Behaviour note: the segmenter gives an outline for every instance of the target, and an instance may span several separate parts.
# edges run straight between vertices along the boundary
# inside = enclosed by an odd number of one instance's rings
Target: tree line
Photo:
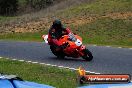
[[[18,3],[21,1],[17,0],[0,0],[0,15],[8,16],[9,15],[17,15],[19,13],[23,13],[27,11],[27,12],[30,11],[35,11],[36,10],[37,11],[41,9],[46,8],[48,6],[53,4],[54,0],[23,0],[24,3],[20,4],[22,3]]]

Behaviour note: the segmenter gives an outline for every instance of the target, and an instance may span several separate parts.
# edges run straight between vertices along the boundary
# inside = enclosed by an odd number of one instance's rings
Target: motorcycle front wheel
[[[93,59],[93,55],[92,54],[88,49],[85,49],[83,50],[84,56],[81,57],[87,61],[91,61]]]

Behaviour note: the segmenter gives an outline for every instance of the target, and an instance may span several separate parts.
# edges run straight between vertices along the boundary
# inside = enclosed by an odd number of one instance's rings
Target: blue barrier
[[[54,87],[46,85],[34,83],[35,82],[22,81],[14,80],[13,83],[15,84],[16,88],[54,88]]]
[[[0,88],[14,88],[11,82],[7,80],[0,80]]]
[[[8,75],[0,74],[0,88],[56,88],[48,85],[40,84],[34,82],[24,81],[20,78],[14,75]]]
[[[32,82],[24,81],[15,80],[11,81],[7,79],[0,79],[0,88],[55,88],[53,87],[48,85],[40,84]]]

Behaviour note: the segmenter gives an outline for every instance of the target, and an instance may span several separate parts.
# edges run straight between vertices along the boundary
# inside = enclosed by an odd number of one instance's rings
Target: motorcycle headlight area
[[[75,43],[77,46],[81,46],[82,44],[82,43],[78,38],[75,42]]]

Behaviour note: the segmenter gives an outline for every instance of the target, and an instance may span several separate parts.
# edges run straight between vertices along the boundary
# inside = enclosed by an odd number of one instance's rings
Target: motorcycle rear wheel
[[[88,49],[84,49],[83,52],[84,52],[84,56],[81,57],[87,61],[91,61],[93,59],[93,55],[92,54]]]

